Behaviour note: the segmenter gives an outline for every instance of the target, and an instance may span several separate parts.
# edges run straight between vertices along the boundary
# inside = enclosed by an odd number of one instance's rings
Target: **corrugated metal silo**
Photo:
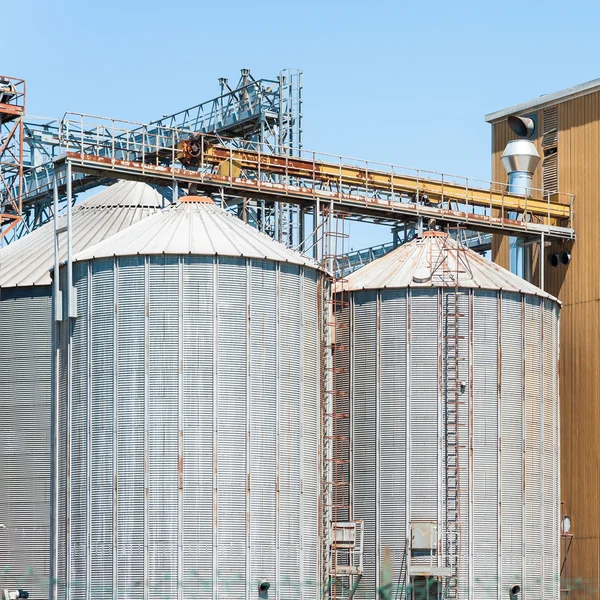
[[[352,434],[352,475],[353,519],[365,519],[365,575],[356,593],[358,598],[376,599],[385,548],[391,549],[398,598],[409,598],[401,589],[411,582],[417,595],[429,584],[429,598],[467,598],[474,600],[510,597],[509,586],[520,586],[520,598],[559,599],[559,455],[558,342],[559,304],[554,298],[471,251],[459,246],[446,234],[430,232],[348,276]]]
[[[0,318],[3,328],[0,344],[0,363],[2,370],[0,381],[0,421],[2,428],[0,443],[1,484],[0,489],[0,522],[7,528],[0,531],[0,588],[29,590],[33,598],[47,598],[49,586],[50,498],[50,427],[52,330],[51,323],[51,277],[49,271],[54,261],[54,225],[49,222],[25,237],[0,250]],[[123,229],[160,209],[163,203],[161,196],[151,187],[141,183],[119,182],[73,208],[72,220],[75,230],[72,241],[74,250],[79,251]],[[66,245],[61,241],[60,250],[63,259],[66,254]],[[58,226],[66,224],[64,216]]]
[[[318,268],[310,259],[289,250],[204,199],[190,198],[75,256],[74,271],[78,317],[61,324],[60,462],[57,578],[60,599],[258,598],[261,580],[270,586],[268,598],[316,598],[318,589],[319,401],[319,371]]]

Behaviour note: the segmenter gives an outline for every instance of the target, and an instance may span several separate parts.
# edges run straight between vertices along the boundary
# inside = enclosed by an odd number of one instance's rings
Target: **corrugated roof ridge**
[[[168,247],[176,238],[179,226],[182,221],[189,220],[189,215],[187,211],[170,210],[163,213],[166,215],[164,228],[166,233],[171,232],[168,238],[168,242],[164,245]],[[191,227],[191,220],[188,227],[188,231]]]
[[[211,237],[210,229],[206,221],[207,215],[208,213],[205,211],[200,211],[200,222],[203,226],[206,237],[209,241],[211,246],[214,248],[215,246],[214,240],[212,236]]]
[[[266,234],[256,229],[251,228],[253,235],[245,237],[253,241],[246,240],[248,244],[260,254],[266,255],[264,246],[273,250],[276,255],[283,261],[287,260],[288,253],[291,253],[294,257],[298,256],[307,259],[302,253],[289,249]],[[212,205],[213,210],[219,211],[219,216],[223,218],[223,222],[229,225],[232,231],[238,230],[246,233],[247,224],[245,224],[238,218],[224,211],[215,205]],[[264,247],[258,247],[255,242],[261,242]]]
[[[370,263],[350,274],[347,278],[349,282],[355,278],[357,279],[357,287],[360,287],[360,279],[366,277],[380,274],[384,272],[388,269],[390,264],[394,265],[397,261],[397,271],[401,268],[403,264],[401,257],[410,250],[407,245],[403,244],[386,255]]]
[[[237,218],[222,211],[218,207],[209,205],[208,211],[217,217],[213,220],[233,246],[240,256],[244,256],[244,251],[235,240],[235,236],[231,237],[227,234],[232,232],[236,233],[240,231],[243,242],[247,244],[252,248],[260,255],[265,255],[264,249],[253,243],[253,235],[246,235],[248,232],[242,221]],[[226,218],[223,218],[224,215],[232,216],[235,221],[230,221]],[[276,245],[272,247],[277,253],[279,249]],[[238,223],[243,226],[238,228]]]
[[[256,229],[252,228],[255,231],[257,239],[261,239],[264,243],[274,247],[280,252],[282,256],[286,256],[288,253],[295,257],[300,257],[309,264],[320,269],[321,267],[313,258],[301,251],[289,248],[281,243],[276,241],[267,234]],[[229,219],[238,219],[235,216],[228,213],[225,213]]]
[[[420,239],[416,238],[395,250],[360,269],[348,276],[346,287],[349,291],[367,289],[401,288],[410,286],[421,287],[444,287],[443,280],[431,279],[425,284],[413,283],[413,276],[418,268],[425,267],[431,271],[436,267],[440,268],[438,260],[433,256],[431,265],[427,250],[435,248],[435,254],[438,258],[445,248],[450,252],[445,259],[450,268],[458,271],[458,286],[462,287],[512,291],[559,301],[553,296],[473,251],[461,245],[451,237],[427,236]],[[421,247],[421,253],[417,260],[411,260],[415,251]],[[465,264],[463,265],[463,252]]]
[[[236,252],[241,256],[245,255],[236,242],[235,237],[228,237],[226,229],[227,221],[222,218],[223,211],[212,204],[203,205],[202,209],[199,208],[200,205],[196,204],[198,212],[205,215],[211,215],[211,221],[213,226],[218,228],[230,244],[234,247]],[[217,254],[216,247],[213,241],[213,237],[210,236],[212,246],[215,250],[215,254]],[[236,229],[230,226],[229,230],[234,230]],[[207,233],[211,230],[207,227]]]
[[[54,260],[54,223],[50,222],[0,250],[0,284],[4,287],[21,287],[35,285],[47,285],[51,283],[50,273]],[[87,245],[97,243],[110,234],[111,230],[120,230],[156,211],[156,206],[120,206],[116,204],[85,207],[85,210],[73,210],[73,253],[81,252]],[[63,261],[66,257],[66,248],[64,236],[61,237],[59,260]],[[66,215],[60,215],[59,226],[66,225]]]
[[[122,231],[99,243],[91,246],[73,256],[75,260],[86,260],[103,256],[122,256],[142,253],[159,254],[165,253],[174,254],[187,254],[192,252],[205,255],[217,254],[263,258],[281,262],[285,261],[319,268],[315,262],[300,253],[289,249],[219,208],[208,204],[180,203],[158,212],[143,221],[143,225],[139,224],[133,225],[139,229]],[[182,225],[183,221],[179,223],[180,234],[189,237],[183,242],[169,231],[167,238],[163,237],[155,247],[148,245],[148,236],[152,236],[154,230],[162,230],[165,236],[165,225],[190,218],[198,219],[198,215],[202,215],[202,211],[209,211],[213,218],[202,220],[207,229],[217,228],[222,232],[223,244],[217,239],[208,238],[205,242],[205,247],[189,239],[191,221]]]

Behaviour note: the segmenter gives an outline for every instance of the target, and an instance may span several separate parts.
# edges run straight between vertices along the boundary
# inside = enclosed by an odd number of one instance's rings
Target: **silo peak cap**
[[[179,202],[184,203],[195,203],[214,204],[214,201],[210,197],[202,196],[195,196],[190,195],[179,198]]]
[[[186,255],[232,257],[267,260],[305,266],[321,270],[320,266],[308,256],[285,246],[219,207],[212,200],[195,197],[188,197],[141,221],[135,225],[74,256],[74,261],[105,258],[117,256]]]
[[[519,293],[557,300],[546,292],[462,245],[446,232],[438,231],[427,231],[422,236],[405,243],[394,250],[347,276],[343,285],[344,291],[414,288],[457,287],[465,289],[501,290],[508,293]],[[337,290],[342,287],[339,283]]]

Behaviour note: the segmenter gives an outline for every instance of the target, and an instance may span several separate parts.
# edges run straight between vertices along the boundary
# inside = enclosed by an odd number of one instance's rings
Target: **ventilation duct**
[[[530,196],[533,185],[533,174],[540,161],[540,156],[535,146],[530,140],[522,139],[509,141],[501,157],[501,162],[508,175],[509,183],[509,193],[524,196]]]

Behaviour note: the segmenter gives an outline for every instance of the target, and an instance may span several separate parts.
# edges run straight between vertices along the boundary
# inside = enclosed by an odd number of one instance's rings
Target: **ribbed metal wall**
[[[507,598],[509,585],[520,584],[524,600],[559,599],[559,550],[558,343],[559,307],[554,301],[516,293],[467,289],[458,294],[458,378],[464,385],[458,409],[458,445],[460,504],[460,547],[458,599],[481,600]],[[395,577],[399,575],[411,521],[433,521],[439,523],[438,550],[434,565],[445,566],[446,484],[444,403],[451,390],[445,381],[447,370],[445,340],[448,296],[453,307],[454,288],[353,290],[350,304],[351,396],[353,420],[353,457],[352,474],[353,518],[365,520],[365,574],[355,598],[376,599],[384,550],[390,547]],[[412,567],[429,564],[430,556],[407,557]]]
[[[0,317],[6,325],[0,340],[0,363],[2,370],[0,381],[0,459],[2,484],[0,488],[0,522],[7,527],[0,534],[0,589],[25,589],[36,599],[49,598],[51,435],[50,431],[52,348],[52,299],[50,270],[54,261],[54,225],[49,223],[0,251]],[[133,182],[120,182],[73,208],[72,252],[77,252],[141,220],[161,208],[163,203],[159,194],[147,185]],[[74,577],[78,577],[84,565],[80,562],[79,546],[73,548],[69,558]],[[73,507],[71,527],[74,531],[81,531],[81,507]],[[82,396],[86,394],[84,374],[77,372],[73,380],[74,386]],[[86,431],[82,430],[74,441],[74,451],[84,452]],[[71,476],[80,483],[87,474],[78,465]],[[66,259],[67,245],[62,237],[59,247],[59,260]],[[61,456],[60,479],[66,482],[66,456]],[[87,405],[77,406],[77,418],[85,422]],[[67,557],[63,546],[58,552],[58,560],[66,569]],[[78,337],[78,353],[85,353],[85,338]],[[59,227],[66,226],[66,214],[59,217]],[[95,479],[91,483],[95,488],[103,483],[105,479]],[[88,335],[77,326],[74,336]],[[106,334],[103,329],[94,333],[98,338]],[[95,363],[94,368],[106,369],[106,365]],[[82,293],[82,302],[87,302],[85,289]],[[107,485],[112,489],[112,471]],[[99,557],[102,550],[101,546],[94,550]],[[103,395],[102,389],[90,393]],[[67,368],[66,355],[63,368]]]
[[[59,461],[65,465],[70,451],[70,478],[63,469],[59,478],[59,519],[58,598],[199,599],[258,598],[258,580],[270,581],[270,599],[316,599],[318,594],[319,394],[319,339],[317,273],[314,269],[264,260],[166,255],[86,261],[75,263],[78,317],[72,321],[70,382],[61,368]],[[69,360],[68,335],[61,335],[61,364]]]
[[[0,468],[1,474],[0,497],[0,522],[7,527],[0,532],[0,589],[26,589],[36,598],[47,598],[48,592],[50,533],[49,535],[50,505],[50,401],[51,379],[51,292],[46,286],[38,288],[27,288],[0,289],[0,318],[5,325],[0,344],[0,363],[2,370],[0,381]]]

